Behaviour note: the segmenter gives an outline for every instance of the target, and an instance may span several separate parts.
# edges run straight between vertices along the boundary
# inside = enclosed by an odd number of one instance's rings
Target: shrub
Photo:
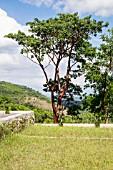
[[[53,121],[53,113],[48,111],[38,109],[34,109],[35,118],[35,122],[38,123],[52,123]]]

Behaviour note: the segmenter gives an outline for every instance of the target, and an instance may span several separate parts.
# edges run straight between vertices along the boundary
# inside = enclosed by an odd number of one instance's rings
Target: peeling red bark
[[[54,124],[57,124],[58,122],[58,117],[60,117],[55,114],[54,115]]]

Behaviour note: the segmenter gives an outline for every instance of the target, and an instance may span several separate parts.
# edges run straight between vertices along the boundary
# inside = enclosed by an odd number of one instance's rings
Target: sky
[[[25,85],[34,89],[44,94],[43,89],[43,84],[46,82],[39,66],[33,63],[26,58],[22,55],[20,53],[20,48],[17,43],[10,39],[6,38],[3,36],[9,33],[15,33],[19,30],[26,32],[27,32],[26,22],[31,21],[35,18],[39,18],[41,20],[56,17],[58,13],[71,13],[78,12],[80,17],[84,17],[88,15],[92,15],[92,18],[94,18],[97,20],[103,20],[104,22],[108,21],[109,23],[109,28],[113,28],[113,0],[1,0],[0,3],[0,81],[4,81],[11,82],[16,84]],[[78,80],[78,84],[83,84],[83,78],[82,78]],[[98,36],[94,41],[93,43],[98,44],[99,40]]]

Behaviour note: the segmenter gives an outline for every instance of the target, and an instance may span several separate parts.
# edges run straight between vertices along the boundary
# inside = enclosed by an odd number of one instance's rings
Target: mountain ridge
[[[10,82],[2,81],[0,81],[0,96],[3,96],[8,98],[15,104],[29,104],[37,108],[45,110],[51,110],[51,103],[50,99],[46,96],[42,94],[38,91],[34,90],[33,89],[23,85],[14,84]]]

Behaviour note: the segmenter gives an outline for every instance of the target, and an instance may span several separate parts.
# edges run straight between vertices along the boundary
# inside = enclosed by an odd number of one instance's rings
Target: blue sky
[[[31,21],[35,18],[38,17],[40,19],[46,19],[52,17],[54,17],[55,16],[57,12],[50,7],[45,6],[47,5],[42,5],[38,7],[34,5],[31,4],[31,5],[27,3],[23,3],[19,0],[2,0],[4,1],[0,1],[0,8],[1,8],[7,12],[9,16],[15,18],[16,21],[23,25],[25,25],[27,21]]]
[[[79,16],[82,17],[86,16],[91,14],[93,18],[97,19],[98,20],[108,21],[110,24],[109,28],[113,27],[113,0],[59,0],[1,0],[0,3],[0,81],[6,81],[18,84],[22,84],[33,88],[43,93],[43,88],[42,84],[46,82],[41,71],[39,67],[29,61],[19,53],[20,51],[20,47],[12,40],[11,40],[4,38],[4,34],[5,35],[11,32],[17,32],[19,29],[26,32],[27,31],[27,27],[25,26],[26,22],[31,21],[36,17],[40,19],[40,20],[47,19],[51,17],[55,17],[59,12],[62,13],[70,13],[79,12]],[[83,78],[81,78],[78,82],[79,84],[83,84]],[[99,39],[97,38],[93,41],[98,44]]]

